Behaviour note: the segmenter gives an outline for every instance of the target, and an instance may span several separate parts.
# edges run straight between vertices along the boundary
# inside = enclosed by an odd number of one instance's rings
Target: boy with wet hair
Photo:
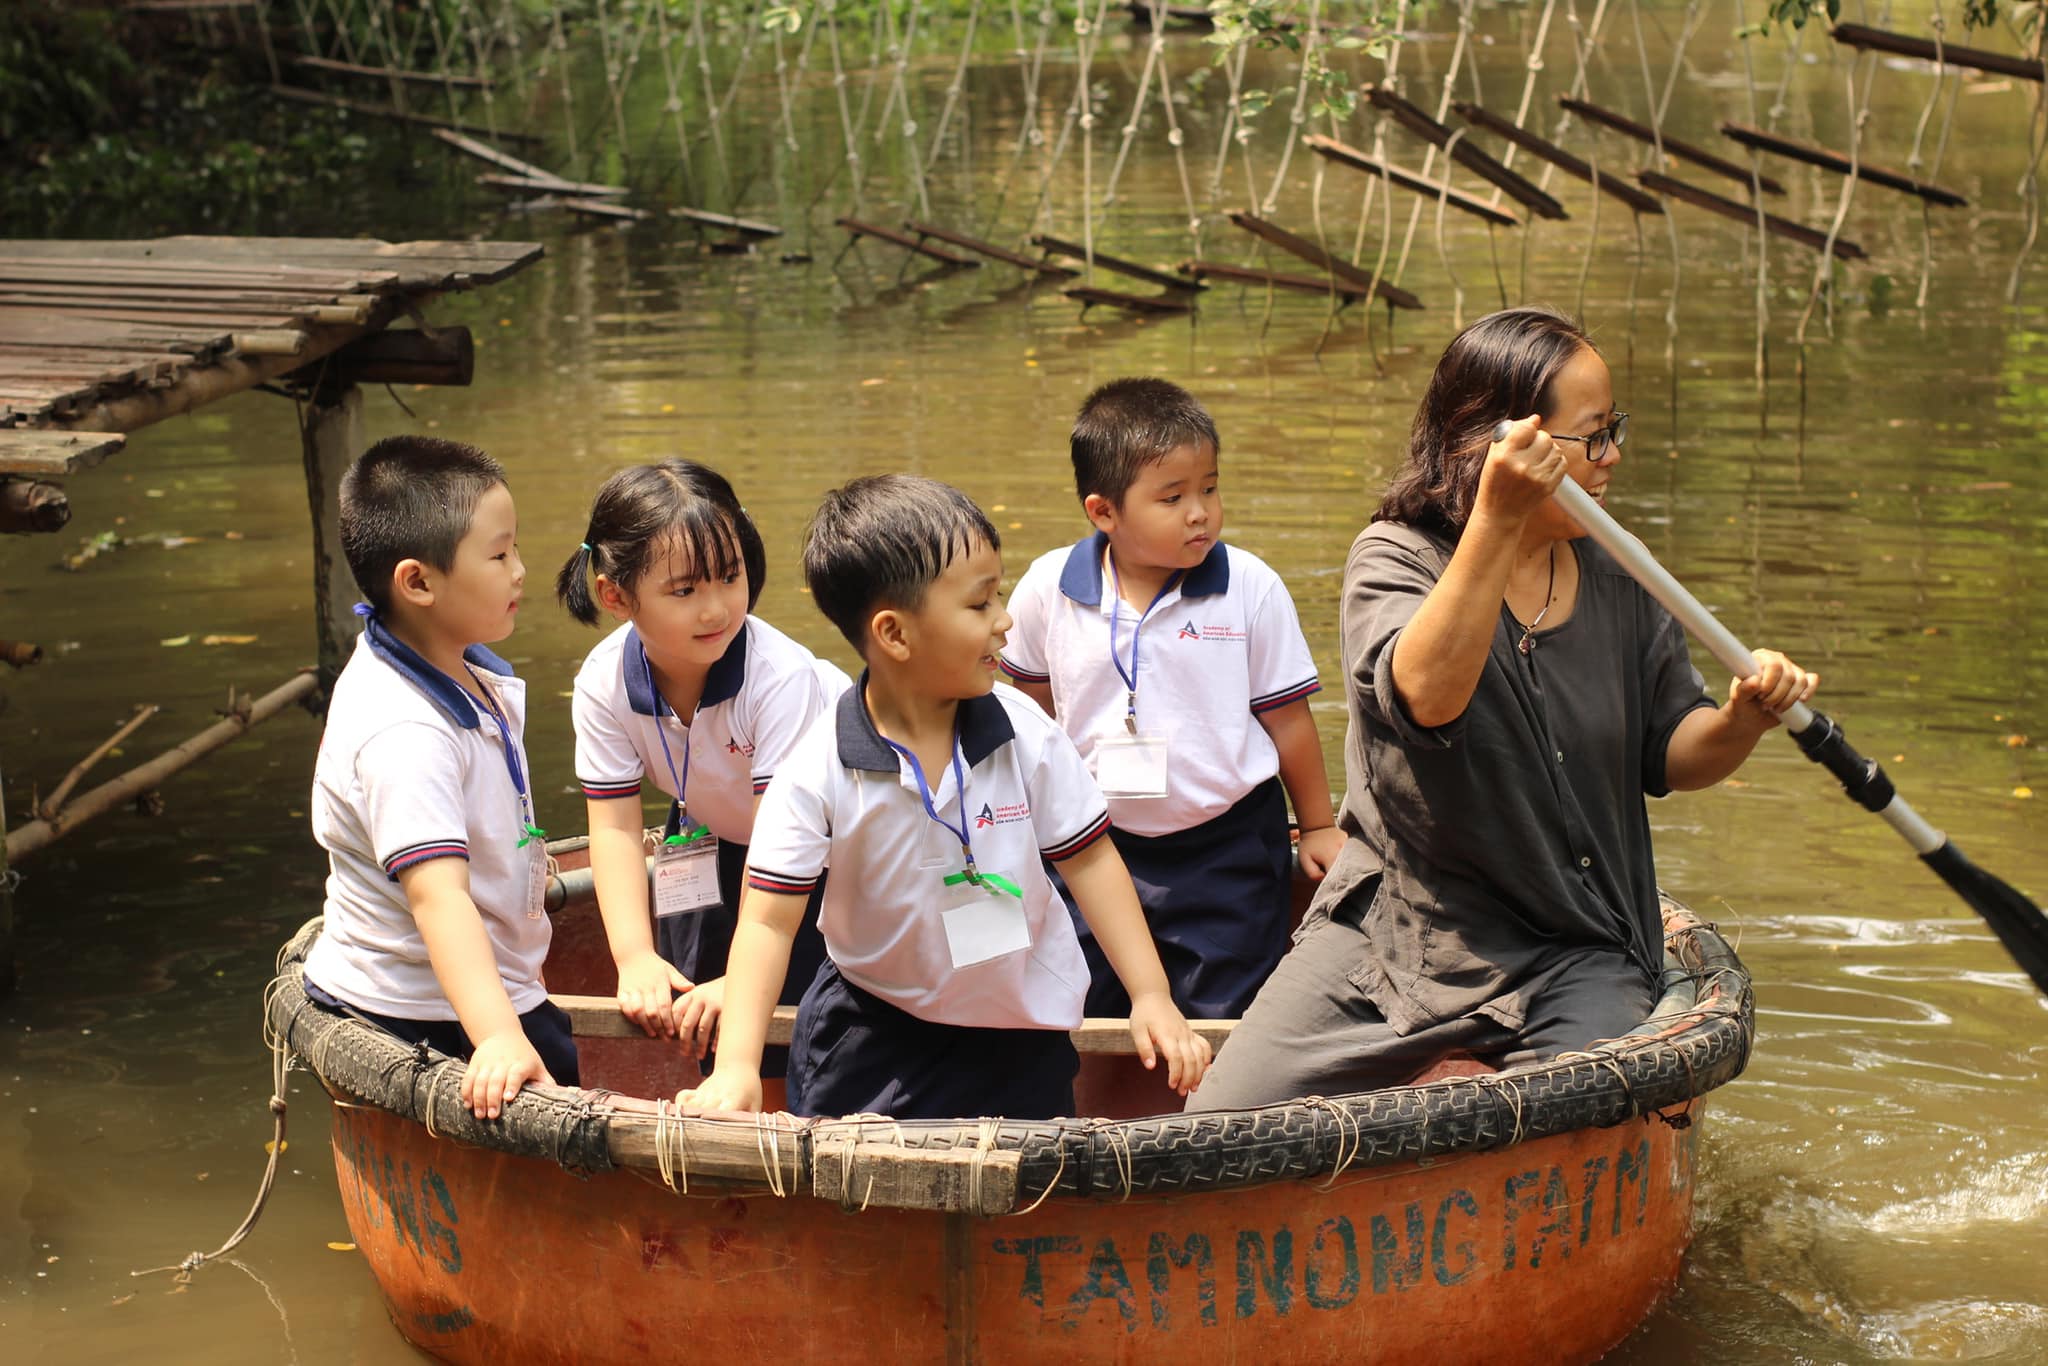
[[[357,607],[366,627],[332,692],[311,795],[313,834],[330,855],[323,932],[306,959],[306,993],[318,1006],[367,1020],[399,1037],[469,1061],[460,1094],[478,1118],[493,1118],[530,1081],[578,1084],[577,1056],[566,1014],[548,1001],[540,974],[551,936],[542,901],[546,880],[544,833],[535,826],[523,744],[524,685],[486,645],[511,634],[524,580],[513,500],[498,463],[472,445],[403,435],[375,443],[349,470],[340,488],[340,534],[344,554],[367,602]]]
[[[1253,554],[1223,544],[1218,437],[1211,415],[1185,389],[1161,378],[1130,378],[1108,382],[1086,397],[1069,438],[1077,492],[1094,530],[1077,544],[1042,555],[1026,572],[1010,599],[1015,623],[1002,657],[1003,670],[1058,720],[1084,755],[1108,800],[1112,840],[1130,870],[1181,1008],[1197,1019],[1240,1015],[1286,949],[1291,903],[1287,798],[1294,804],[1302,871],[1319,880],[1344,840],[1334,823],[1321,745],[1307,699],[1321,686],[1290,596],[1280,577]],[[1091,975],[1087,1014],[1121,1014],[1124,997],[1086,926],[1077,926]]]
[[[1126,872],[1108,841],[1105,805],[1071,743],[1029,699],[996,682],[996,660],[1010,622],[1000,602],[1000,537],[964,493],[927,479],[898,475],[858,479],[828,495],[808,530],[803,565],[814,600],[863,657],[867,668],[827,717],[820,717],[774,775],[757,818],[748,881],[728,964],[717,1065],[709,1079],[677,1100],[696,1109],[758,1110],[762,1043],[806,897],[830,864],[819,920],[828,954],[798,1008],[787,1078],[790,1111],[807,1116],[878,1112],[905,1119],[992,1116],[1039,1120],[1071,1113],[1078,1059],[1067,1032],[1081,1023],[1087,973],[1071,922],[1044,869],[1056,863],[1107,958],[1129,988],[1131,1032],[1147,1068],[1164,1057],[1171,1086],[1186,1095],[1206,1068],[1210,1051],[1175,1008]]]

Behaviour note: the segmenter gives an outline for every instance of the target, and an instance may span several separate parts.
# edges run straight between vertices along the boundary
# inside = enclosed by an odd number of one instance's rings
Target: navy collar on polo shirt
[[[1098,530],[1073,545],[1059,580],[1060,591],[1071,600],[1083,606],[1099,607],[1103,600],[1103,563],[1108,544],[1108,534]],[[1227,592],[1229,581],[1229,566],[1224,542],[1217,540],[1200,564],[1182,574],[1178,585],[1183,598],[1211,596]]]
[[[365,618],[365,637],[372,652],[426,696],[449,721],[462,729],[476,729],[479,723],[477,710],[468,692],[452,678],[437,668],[410,646],[393,634],[374,611],[359,603],[357,613]],[[500,676],[513,676],[511,665],[478,643],[465,648],[463,658],[469,665]]]
[[[864,669],[854,686],[841,695],[836,710],[836,737],[840,762],[849,769],[892,774],[900,773],[899,755],[879,733],[863,700],[870,673]],[[1015,731],[1001,700],[991,693],[959,701],[956,725],[965,764],[972,768],[1015,738]]]
[[[636,627],[628,626],[621,657],[623,680],[631,711],[644,716],[674,715],[666,700],[651,689],[646,651]],[[707,671],[699,700],[699,708],[713,707],[738,695],[745,678],[748,633],[744,623],[725,652]]]

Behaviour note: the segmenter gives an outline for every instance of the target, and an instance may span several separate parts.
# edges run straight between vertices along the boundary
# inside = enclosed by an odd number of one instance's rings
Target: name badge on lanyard
[[[661,844],[656,851],[653,873],[654,913],[658,920],[702,912],[723,903],[718,881],[718,838],[705,826],[687,819],[685,805],[691,750],[688,738],[684,742],[684,760],[679,773],[669,747],[662,719],[658,714],[654,725],[675,786],[676,798],[672,800]],[[660,700],[650,665],[643,655],[650,695]]]
[[[703,825],[686,821],[680,804],[672,802],[664,839],[656,851],[653,875],[655,916],[660,919],[701,912],[723,904],[718,879],[718,839]]]
[[[528,852],[528,874],[524,908],[527,920],[542,920],[545,914],[545,898],[548,873],[548,858],[545,847],[546,832],[535,824],[527,785],[507,714],[498,703],[492,690],[471,667],[469,671],[479,697],[498,729],[506,765],[520,805],[521,834],[514,848]]]
[[[920,762],[911,750],[884,737],[885,742],[909,762],[928,816],[960,841],[963,869],[943,876],[944,901],[940,915],[953,968],[961,969],[1031,948],[1031,935],[1020,886],[1009,877],[979,869],[972,849],[965,797],[965,766],[956,736],[951,761],[959,807],[958,827],[939,814]]]
[[[1105,797],[1120,799],[1156,799],[1168,796],[1168,741],[1162,733],[1140,729],[1137,714],[1140,639],[1144,622],[1181,577],[1177,572],[1168,579],[1134,626],[1129,668],[1125,667],[1117,642],[1121,603],[1120,576],[1111,555],[1111,568],[1115,593],[1110,622],[1112,661],[1128,691],[1123,731],[1106,733],[1098,737],[1094,752],[1096,781]]]

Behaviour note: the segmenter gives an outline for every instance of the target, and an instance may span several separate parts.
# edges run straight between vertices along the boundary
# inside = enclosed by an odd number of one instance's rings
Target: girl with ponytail
[[[621,1011],[651,1036],[678,1036],[702,1058],[713,1037],[756,806],[781,757],[850,684],[846,674],[752,614],[765,579],[765,554],[759,534],[725,478],[701,464],[679,458],[619,470],[597,492],[583,542],[557,576],[557,596],[577,620],[595,625],[603,612],[620,623],[589,653],[574,683],[575,772],[587,798],[591,865],[603,923],[618,972]],[[793,949],[783,1001],[798,1001],[824,955],[814,893]],[[647,781],[670,798],[650,888],[640,794]]]

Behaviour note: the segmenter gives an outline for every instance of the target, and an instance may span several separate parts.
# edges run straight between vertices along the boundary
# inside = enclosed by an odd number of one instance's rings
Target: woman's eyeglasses
[[[1590,461],[1599,461],[1604,453],[1605,443],[1611,443],[1617,450],[1624,446],[1626,441],[1629,418],[1628,413],[1617,411],[1612,422],[1590,434],[1582,436],[1551,434],[1553,441],[1580,443],[1584,446],[1586,458]]]

